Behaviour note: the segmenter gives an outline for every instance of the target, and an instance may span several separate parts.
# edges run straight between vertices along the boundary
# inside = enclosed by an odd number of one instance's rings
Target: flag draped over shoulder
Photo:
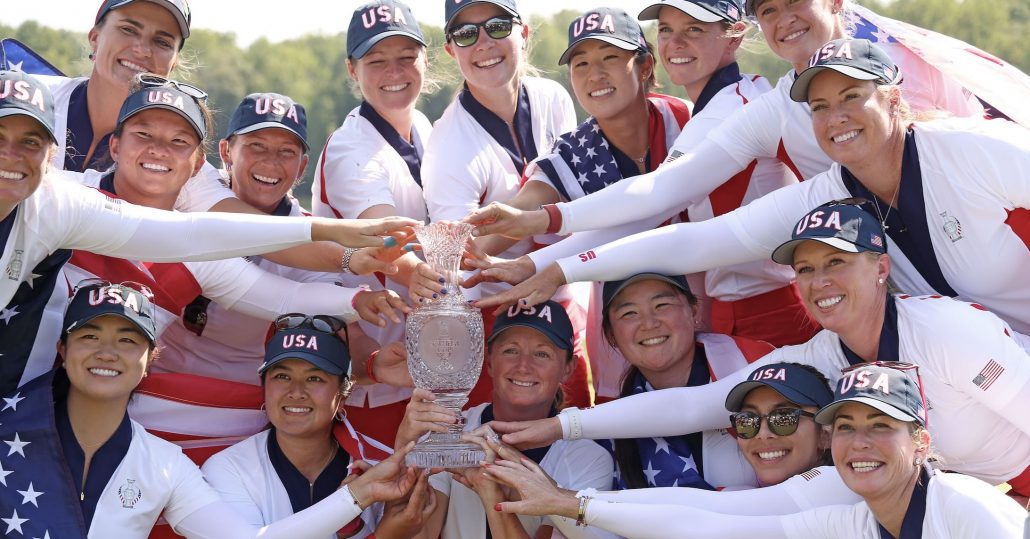
[[[26,45],[13,38],[6,38],[0,41],[0,69],[14,71],[21,71],[32,75],[65,76],[62,72],[41,56]]]
[[[897,42],[964,87],[992,108],[1025,127],[1030,127],[1030,76],[1005,61],[960,40],[899,21],[879,15],[861,6],[853,7],[855,13],[856,37],[868,39],[874,43]]]
[[[55,372],[51,371],[34,379],[3,399],[3,404],[0,408],[0,530],[5,536],[48,539],[80,539],[87,535],[79,505],[55,426],[52,383]]]

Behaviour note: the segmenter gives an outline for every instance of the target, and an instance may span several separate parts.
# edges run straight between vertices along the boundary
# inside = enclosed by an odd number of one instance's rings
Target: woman
[[[433,221],[462,219],[470,212],[494,201],[507,201],[517,193],[528,164],[553,146],[561,134],[571,131],[575,124],[575,114],[569,94],[556,82],[526,75],[532,68],[528,63],[527,50],[530,28],[517,11],[514,0],[486,0],[471,2],[452,2],[445,2],[445,51],[455,59],[464,79],[464,87],[434,126],[434,135],[426,148],[422,177],[429,217]],[[527,253],[529,241],[518,244],[505,251],[506,256],[518,256]],[[498,285],[488,285],[487,289],[499,290]]]
[[[1018,269],[1030,263],[1026,227],[1030,223],[1029,138],[1025,129],[1009,122],[956,119],[916,121],[909,115],[899,82],[900,72],[881,49],[864,40],[838,40],[827,44],[794,86],[793,96],[810,103],[813,131],[823,151],[840,164],[806,182],[780,189],[740,210],[701,224],[688,224],[648,233],[620,243],[620,249],[598,248],[587,264],[566,259],[527,286],[538,285],[544,298],[552,280],[567,281],[556,274],[568,272],[568,281],[616,278],[637,271],[634,262],[647,254],[647,268],[673,272],[688,272],[765,257],[784,240],[789,226],[809,209],[828,200],[860,197],[872,200],[869,207],[886,227],[886,240],[894,246],[895,281],[907,293],[947,295],[983,304],[1021,332],[1030,331],[1030,316],[1023,307],[1030,298],[1030,283]],[[692,246],[688,255],[656,261],[651,255],[659,244],[666,248],[670,241]],[[981,279],[980,259],[999,259],[999,271],[988,280]],[[1005,169],[977,166],[972,163],[1006,163]],[[501,300],[528,296],[520,290]],[[845,88],[854,88],[845,100],[838,96]]]
[[[257,367],[263,356],[269,321],[282,312],[310,312],[312,299],[318,297],[327,313],[354,319],[353,314],[343,312],[352,307],[375,327],[390,319],[399,320],[393,309],[404,311],[406,307],[398,296],[385,291],[363,292],[331,285],[340,275],[311,272],[279,265],[259,257],[252,257],[245,262],[239,259],[185,266],[195,275],[200,295],[179,294],[175,319],[161,335],[162,361],[156,366],[159,371],[188,373],[258,385]],[[308,159],[307,127],[305,109],[288,96],[272,93],[255,93],[243,98],[231,117],[227,134],[219,143],[219,153],[223,162],[229,186],[239,199],[269,215],[302,216],[308,214],[290,194],[293,186],[302,175]],[[107,193],[136,192],[133,187],[144,179],[128,175],[120,161],[112,175],[91,174],[89,183],[108,184]],[[249,308],[238,309],[232,300],[233,290],[240,290],[248,305],[269,306],[263,313]],[[86,270],[92,269],[95,255],[77,253],[72,260]],[[119,125],[114,142],[119,144],[132,134],[126,117]],[[181,175],[164,186],[170,198],[186,179]],[[217,285],[217,280],[223,275],[233,275],[232,283]],[[140,110],[136,113],[142,119],[153,117],[151,112]],[[249,287],[247,275],[257,279]],[[212,271],[204,271],[207,265],[218,266]],[[132,195],[125,197],[131,202],[139,202]]]
[[[25,377],[25,362],[36,339],[27,338],[37,333],[47,300],[55,291],[57,271],[67,259],[67,249],[81,249],[109,255],[158,261],[195,260],[256,254],[314,240],[331,240],[360,246],[383,245],[383,239],[372,235],[401,229],[413,222],[399,217],[368,223],[300,218],[289,219],[247,216],[185,215],[140,208],[111,199],[93,190],[51,177],[49,160],[54,139],[53,101],[46,87],[28,75],[0,71],[0,110],[4,114],[0,121],[0,170],[4,171],[0,197],[0,220],[3,224],[6,247],[0,260],[8,278],[0,280],[0,301],[5,319],[3,342],[13,343],[4,352],[23,360],[5,362],[4,387],[10,389],[32,377]],[[46,286],[37,280],[44,265],[49,270]],[[41,370],[29,371],[33,376],[46,370],[45,365]],[[164,92],[164,81],[154,91]]]
[[[384,0],[362,5],[353,11],[347,35],[347,68],[353,83],[360,92],[363,102],[348,114],[342,125],[330,137],[317,162],[317,176],[312,188],[312,211],[317,216],[352,219],[366,219],[397,215],[423,220],[427,218],[426,202],[423,196],[421,166],[432,130],[430,122],[415,106],[424,88],[428,60],[425,38],[410,8],[400,1]],[[409,389],[382,384],[356,387],[348,399],[348,416],[357,429],[391,447],[396,430],[404,414],[404,406],[411,393]],[[349,286],[367,285],[376,288],[385,286],[405,298],[410,279],[420,260],[411,253],[391,261],[399,270],[381,285],[375,276],[344,275],[342,280]],[[381,329],[364,323],[362,330],[382,344],[403,340],[403,324],[387,324]]]
[[[10,399],[23,408],[19,418],[10,412],[3,423],[4,436],[26,437],[18,451],[24,455],[26,444],[52,455],[53,460],[33,471],[33,483],[46,489],[28,486],[27,491],[36,497],[42,494],[66,509],[55,512],[47,503],[19,504],[6,501],[3,513],[14,512],[15,527],[41,522],[58,536],[99,537],[146,537],[160,515],[179,533],[188,537],[328,537],[375,501],[400,498],[416,482],[417,472],[399,465],[405,451],[365,473],[303,512],[261,529],[247,524],[210,489],[199,469],[176,446],[152,436],[128,417],[126,407],[137,385],[144,378],[155,355],[156,326],[152,292],[137,283],[121,284],[88,281],[78,288],[65,316],[65,328],[57,347],[62,366],[33,380]],[[29,474],[25,461],[5,463],[13,474]]]
[[[700,310],[685,277],[643,273],[625,280],[604,283],[601,308],[604,314],[602,326],[607,342],[626,358],[629,368],[605,375],[622,376],[620,398],[673,387],[693,387],[703,385],[744,368],[773,349],[768,343],[695,330]],[[757,485],[754,471],[725,428],[688,433],[680,436],[615,439],[611,444],[618,471],[614,485],[616,489],[675,486],[707,489],[731,487],[752,487]]]
[[[509,311],[498,317],[489,336],[486,363],[493,386],[492,402],[476,406],[463,413],[464,418],[456,418],[446,409],[433,403],[433,395],[426,390],[416,390],[407,408],[404,422],[397,433],[396,447],[400,448],[429,431],[444,431],[449,423],[465,421],[464,429],[470,431],[495,419],[525,419],[555,416],[562,399],[560,385],[572,372],[572,324],[561,305],[552,301],[535,308]],[[539,519],[521,519],[493,511],[494,505],[506,499],[504,493],[492,482],[485,480],[480,468],[468,468],[461,472],[461,481],[455,480],[447,473],[430,478],[431,486],[437,490],[437,507],[424,528],[421,537],[442,538],[491,537],[551,537],[550,529],[555,523]],[[559,443],[529,451],[524,456],[537,462],[561,483],[579,488],[607,488],[611,483],[612,462],[605,450],[593,442]]]
[[[334,332],[343,327],[342,321],[326,316],[287,316],[276,321],[277,330],[268,343],[265,359],[259,370],[268,417],[271,427],[211,457],[203,466],[204,476],[225,502],[230,505],[251,525],[257,527],[270,524],[310,507],[333,493],[348,474],[349,456],[332,436],[334,420],[340,412],[351,383],[348,375],[351,367],[348,345]],[[387,510],[385,519],[377,525],[374,514],[366,510],[362,520],[353,521],[347,531],[358,533],[364,528],[374,531],[376,538],[407,537],[417,528],[401,529],[408,522],[401,519],[405,511],[417,520],[434,509],[434,497],[428,487],[428,473],[423,471],[401,512]]]
[[[1021,538],[1025,511],[994,488],[971,477],[934,471],[926,462],[932,457],[930,432],[926,428],[925,410],[918,385],[898,368],[863,365],[841,377],[833,403],[821,409],[815,418],[819,423],[831,425],[831,452],[837,469],[848,488],[863,499],[854,505],[835,505],[782,516],[731,516],[682,506],[617,503],[582,498],[556,490],[531,463],[503,462],[489,468],[486,473],[519,490],[522,501],[502,503],[500,510],[530,514],[558,514],[632,538],[680,536],[701,537],[852,537],[875,538],[927,537],[944,538],[976,537]],[[642,526],[640,522],[663,522],[662,526]]]
[[[869,212],[849,203],[833,203],[815,208],[795,225],[793,238],[777,250],[775,260],[792,262],[806,308],[825,329],[805,344],[777,349],[753,365],[787,359],[815,366],[835,382],[844,366],[884,360],[918,363],[921,368],[938,450],[950,469],[996,484],[1008,481],[1016,494],[1027,495],[1030,460],[1030,421],[1016,410],[1030,397],[1030,365],[1027,352],[1016,342],[1007,324],[980,306],[937,296],[896,296],[887,292],[894,258],[887,256],[880,221]],[[745,373],[740,372],[699,388],[679,388],[622,399],[586,411],[566,410],[562,426],[556,418],[537,422],[529,432],[505,438],[508,443],[545,442],[568,431],[568,439],[666,435],[728,426],[721,405],[731,385],[743,380]],[[678,407],[682,413],[651,423],[641,411]]]

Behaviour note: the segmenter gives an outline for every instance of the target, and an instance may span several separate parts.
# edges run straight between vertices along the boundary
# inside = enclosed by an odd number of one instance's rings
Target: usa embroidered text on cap
[[[881,224],[874,216],[857,205],[833,202],[817,207],[799,220],[792,234],[792,239],[777,247],[771,256],[775,262],[786,265],[792,265],[794,261],[794,254],[796,247],[805,241],[812,240],[824,243],[842,251],[855,253],[868,251],[878,253],[886,253],[886,247]]]
[[[0,117],[19,115],[29,116],[40,123],[52,139],[56,140],[54,133],[55,118],[54,101],[50,90],[36,78],[23,72],[5,71],[0,71]]]
[[[236,135],[250,133],[261,129],[274,128],[287,130],[297,136],[305,150],[308,151],[306,113],[303,106],[295,102],[288,96],[275,93],[254,93],[245,97],[235,110],[229,122],[226,138]]]
[[[872,407],[897,420],[926,425],[926,411],[921,391],[916,380],[905,373],[914,371],[913,365],[907,365],[909,371],[869,363],[844,373],[837,385],[833,402],[822,409],[816,414],[815,421],[822,424],[832,424],[839,409],[849,402],[861,403]]]
[[[647,45],[641,28],[638,22],[622,9],[614,8],[600,8],[586,12],[573,20],[568,29],[568,47],[559,59],[559,65],[567,64],[575,48],[584,41],[590,39],[599,40],[627,51],[647,51]]]
[[[266,345],[265,359],[258,372],[263,373],[278,363],[290,359],[301,359],[330,374],[340,376],[348,375],[350,371],[350,354],[346,343],[336,335],[319,331],[309,327],[300,327],[276,331]]]
[[[105,282],[79,287],[66,309],[63,326],[67,334],[92,320],[103,315],[115,315],[123,318],[136,325],[152,345],[156,340],[155,310],[152,299],[146,294],[123,284],[114,284]]]
[[[759,387],[765,386],[771,388],[790,401],[798,405],[821,407],[828,405],[833,399],[833,394],[826,381],[802,365],[795,363],[784,362],[766,365],[753,371],[746,381],[739,383],[730,390],[725,403],[726,409],[733,412],[740,411],[747,394]]]
[[[172,111],[185,118],[201,140],[205,139],[207,131],[207,124],[202,110],[195,98],[171,85],[156,87],[145,86],[130,94],[123,103],[119,114],[118,125],[122,124],[131,117],[147,109],[158,108]]]
[[[804,102],[808,100],[809,87],[812,81],[821,71],[829,69],[856,80],[873,80],[879,85],[899,84],[902,80],[902,75],[900,70],[886,52],[866,39],[838,39],[826,43],[811,57],[808,68],[798,75],[790,90],[791,99],[798,102]]]
[[[537,306],[521,307],[517,305],[513,306],[496,318],[488,342],[492,341],[504,331],[513,327],[521,326],[538,330],[546,336],[559,348],[565,350],[570,350],[573,345],[573,329],[572,324],[564,307],[560,303],[550,300]]]
[[[410,38],[422,46],[426,46],[426,40],[410,8],[404,3],[394,0],[378,0],[358,7],[353,13],[349,24],[347,36],[347,53],[349,58],[359,59],[366,55],[374,46],[382,40],[392,36],[402,36]]]

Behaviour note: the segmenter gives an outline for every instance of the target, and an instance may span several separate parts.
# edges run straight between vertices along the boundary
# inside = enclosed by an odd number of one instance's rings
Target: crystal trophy
[[[469,305],[460,290],[459,265],[473,225],[457,222],[437,222],[416,228],[416,235],[428,264],[445,278],[446,293],[436,300],[419,306],[407,316],[405,334],[408,368],[416,387],[430,390],[436,397],[436,403],[454,412],[460,418],[460,412],[479,377],[484,357],[484,328],[481,312]],[[447,425],[447,432],[432,432],[417,444],[406,458],[406,464],[424,468],[453,468],[478,466],[486,456],[480,446],[460,440],[465,422],[462,418],[456,423]]]

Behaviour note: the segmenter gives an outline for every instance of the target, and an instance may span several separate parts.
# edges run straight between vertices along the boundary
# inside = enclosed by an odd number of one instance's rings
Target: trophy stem
[[[487,457],[479,445],[461,440],[465,423],[464,417],[460,414],[462,406],[468,401],[468,391],[435,392],[436,403],[455,413],[459,418],[456,423],[446,425],[448,430],[444,432],[432,432],[415,446],[405,459],[405,464],[423,468],[452,468],[477,467]]]

